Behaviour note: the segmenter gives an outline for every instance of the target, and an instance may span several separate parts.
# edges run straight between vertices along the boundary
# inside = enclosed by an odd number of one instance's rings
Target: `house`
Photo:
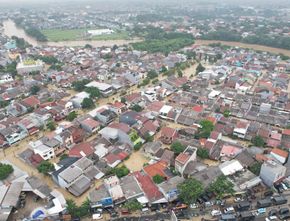
[[[108,153],[104,158],[104,159],[111,168],[114,168],[121,163],[121,159],[120,158],[118,155],[112,153]]]
[[[243,169],[243,167],[238,160],[234,159],[233,160],[227,161],[219,165],[219,167],[223,174],[226,176],[234,174],[239,171],[242,171]]]
[[[97,121],[91,118],[88,118],[80,122],[81,127],[87,132],[87,133],[92,134],[96,133],[100,128],[101,124]]]
[[[233,132],[233,135],[238,137],[239,138],[244,139],[246,136],[247,131],[250,125],[250,123],[246,121],[239,121],[236,125]]]
[[[102,96],[106,97],[110,96],[113,92],[113,88],[112,85],[108,85],[110,84],[99,82],[93,81],[91,82],[86,85],[85,86],[89,88],[89,87],[93,87],[98,88]]]
[[[138,119],[137,118],[141,115],[137,112],[133,111],[128,111],[126,112],[121,115],[120,114],[119,121],[120,123],[124,123],[130,126],[132,126],[138,122]]]
[[[24,106],[28,109],[30,108],[35,109],[40,105],[40,101],[35,97],[37,96],[31,96],[27,98],[26,98],[21,101],[21,104]]]
[[[178,198],[179,192],[177,186],[183,182],[184,180],[185,179],[179,176],[175,176],[165,181],[158,185],[159,190],[161,191],[167,201],[170,202],[174,201]]]
[[[284,166],[280,164],[273,161],[267,161],[262,164],[262,165],[260,173],[260,177],[265,184],[270,187],[272,187],[274,183],[280,180],[285,176],[287,168]]]
[[[188,146],[185,150],[176,157],[175,162],[175,167],[176,171],[177,171],[182,174],[189,163],[195,161],[196,159],[196,155],[197,149],[196,147]]]
[[[242,152],[242,148],[234,145],[228,144],[224,144],[222,147],[220,154],[221,157],[232,158],[236,157],[237,155],[238,154]]]
[[[270,153],[271,156],[273,157],[282,164],[286,163],[286,162],[288,158],[288,152],[280,149],[278,148],[274,148]]]
[[[144,203],[150,202],[148,203],[152,204],[161,203],[166,203],[167,201],[163,195],[159,190],[150,177],[146,174],[142,172],[135,172],[134,175],[139,183],[147,199],[146,202],[144,199]]]
[[[42,71],[44,67],[44,63],[42,61],[38,60],[37,61],[31,60],[22,60],[22,58],[20,58],[20,62],[17,64],[16,69],[18,74],[24,74],[33,72]]]
[[[12,126],[2,129],[0,129],[0,137],[1,135],[4,139],[3,143],[4,142],[8,141],[7,142],[8,145],[11,145],[17,142],[18,142],[28,136],[28,131],[26,129],[19,125],[12,125]]]
[[[150,157],[156,157],[156,155],[162,148],[162,143],[160,141],[156,141],[154,142],[150,142],[146,143],[143,147],[143,149],[146,155]]]
[[[6,108],[7,114],[13,116],[17,117],[23,115],[28,111],[26,107],[26,106],[23,105],[19,102],[11,102],[9,106]]]
[[[117,116],[117,114],[113,111],[111,110],[109,106],[104,105],[104,106],[99,107],[89,112],[89,116],[90,114],[94,119],[98,119],[103,125],[107,125],[113,121]]]
[[[101,185],[101,186],[95,189],[90,192],[88,197],[90,202],[90,205],[92,209],[97,208],[104,208],[113,207],[113,200],[110,194],[105,186],[106,185]]]
[[[116,176],[112,176],[105,179],[104,180],[104,184],[108,191],[114,202],[114,204],[118,204],[117,205],[125,201],[125,197],[123,191],[121,187],[119,178]]]
[[[79,158],[86,157],[90,159],[93,159],[94,151],[95,151],[91,144],[87,142],[83,142],[75,145],[69,150],[68,156],[71,157],[75,157]]]
[[[122,130],[118,129],[112,128],[108,126],[104,128],[98,132],[101,136],[110,142],[110,143],[115,144],[119,143],[120,144],[127,144],[131,146],[133,146],[133,144],[131,140],[129,135],[123,132]]]
[[[36,154],[40,155],[43,160],[47,160],[51,159],[55,157],[55,153],[53,148],[46,145],[40,140],[37,141],[29,143],[30,149],[33,150],[34,154]]]
[[[120,184],[124,194],[126,200],[130,200],[135,199],[140,200],[142,203],[142,198],[144,197],[144,193],[139,184],[136,178],[133,174],[130,174],[126,176],[121,178],[120,180]]]
[[[99,177],[100,171],[94,166],[93,161],[92,161],[85,157],[82,157],[69,166],[64,168],[64,170],[61,166],[59,173],[58,170],[54,172],[55,179],[54,179],[60,187],[65,188],[75,196],[79,196],[83,194],[84,192],[88,190],[91,184],[92,180],[96,179]]]
[[[82,103],[85,98],[89,98],[90,97],[89,93],[85,92],[81,92],[72,97],[70,101],[71,101],[75,109],[76,108],[80,108],[82,107]]]
[[[144,169],[143,167],[144,172],[152,178],[157,175],[158,175],[166,179],[170,178],[169,177],[169,176],[166,172],[168,164],[166,162],[162,161],[157,161],[159,162],[154,163],[144,167]]]
[[[169,127],[162,127],[161,132],[161,138],[160,136],[161,141],[165,144],[170,144],[178,138],[178,134],[177,130],[174,129]]]

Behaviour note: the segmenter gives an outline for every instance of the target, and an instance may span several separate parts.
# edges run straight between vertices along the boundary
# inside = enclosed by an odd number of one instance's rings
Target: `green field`
[[[115,31],[113,34],[96,36],[91,37],[87,37],[85,36],[86,32],[86,29],[63,29],[65,30],[59,29],[48,29],[40,31],[47,37],[48,41],[52,41],[56,42],[61,41],[65,41],[84,40],[111,40],[128,39],[129,37],[127,32],[125,31]]]

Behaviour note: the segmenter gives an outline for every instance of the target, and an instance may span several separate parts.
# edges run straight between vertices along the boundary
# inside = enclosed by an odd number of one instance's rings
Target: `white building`
[[[87,33],[93,36],[106,35],[108,35],[114,33],[114,30],[110,29],[97,29],[95,30],[90,30],[86,31],[89,32]]]
[[[46,145],[40,140],[37,141],[29,143],[31,149],[33,150],[34,154],[39,154],[44,160],[48,160],[54,158],[55,154],[54,150],[53,148]]]
[[[20,62],[20,63],[17,64],[16,69],[18,74],[22,74],[29,73],[37,71],[42,71],[44,67],[44,63],[42,61],[38,60],[36,61],[32,60],[28,60],[22,61],[22,58]]]
[[[86,92],[81,92],[77,94],[71,99],[71,101],[72,103],[75,108],[81,108],[82,104],[81,106],[82,103],[85,98],[89,98],[91,96]]]
[[[94,81],[92,82],[91,82],[86,85],[85,86],[89,88],[89,87],[93,87],[98,88],[100,92],[104,97],[108,97],[109,96],[113,93],[113,89],[112,85],[105,83]]]

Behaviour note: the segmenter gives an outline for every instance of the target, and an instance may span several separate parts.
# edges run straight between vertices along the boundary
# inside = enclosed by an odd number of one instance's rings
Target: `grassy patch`
[[[111,34],[105,34],[97,36],[91,36],[93,37],[86,36],[86,29],[63,29],[65,30],[59,29],[46,29],[41,31],[46,37],[49,41],[55,41],[53,42],[61,41],[65,41],[84,40],[113,40],[128,39],[129,37],[128,32],[124,31],[120,31],[118,30]]]

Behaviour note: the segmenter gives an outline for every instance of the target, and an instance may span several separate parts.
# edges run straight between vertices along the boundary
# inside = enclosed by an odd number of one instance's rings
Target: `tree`
[[[9,105],[9,101],[2,101],[1,99],[0,104],[0,108],[3,108]]]
[[[207,120],[202,120],[200,123],[201,128],[200,126],[198,133],[196,134],[196,138],[208,138],[213,130],[214,129],[214,125],[211,121]]]
[[[85,89],[85,93],[86,92],[90,94],[90,98],[95,99],[100,97],[100,92],[98,88],[94,87],[89,87]]]
[[[12,166],[9,164],[0,163],[0,180],[4,180],[5,179],[12,173],[13,173],[14,170]]]
[[[176,141],[172,143],[170,147],[171,150],[176,154],[182,153],[186,148],[186,146],[185,146],[181,143],[178,141]]]
[[[148,142],[153,142],[154,138],[154,136],[152,136],[147,132],[144,136],[145,141]]]
[[[75,218],[82,218],[88,216],[90,213],[90,201],[87,199],[84,201],[80,207],[78,207],[74,201],[70,199],[66,200],[67,204],[66,208],[70,215]]]
[[[158,174],[154,176],[153,175],[153,179],[154,183],[158,184],[162,183],[165,179],[164,177]]]
[[[140,150],[140,148],[144,145],[140,142],[138,142],[138,143],[134,145],[134,150],[136,151]]]
[[[177,71],[178,77],[182,77],[183,76],[183,72],[179,69]]]
[[[76,117],[77,119],[78,114],[74,111],[71,111],[73,112],[70,112],[66,118],[68,121],[73,121]]]
[[[83,47],[87,49],[92,49],[92,45],[88,44],[87,44]]]
[[[199,63],[196,69],[196,74],[200,74],[199,73],[204,71],[206,69],[201,65],[203,64]]]
[[[40,90],[40,87],[36,85],[32,85],[34,86],[30,87],[30,92],[32,95],[36,95]]]
[[[124,205],[124,208],[126,208],[130,211],[132,211],[130,212],[142,209],[143,206],[142,205],[137,199],[133,199],[135,200],[131,200],[127,201]]]
[[[126,102],[126,98],[125,97],[121,97],[121,103],[125,104]]]
[[[84,99],[81,104],[82,108],[87,109],[93,108],[95,106],[94,101],[90,98],[84,98]]]
[[[254,164],[249,167],[249,170],[256,175],[259,176],[262,164],[259,162],[255,162]]]
[[[201,158],[202,159],[208,159],[209,157],[209,151],[207,149],[203,148],[199,148],[197,151],[197,156]]]
[[[50,131],[54,131],[56,128],[56,126],[54,122],[53,121],[49,121],[46,126],[47,126],[47,127]]]
[[[183,84],[182,86],[182,90],[185,91],[189,91],[190,87],[188,84]]]
[[[223,113],[224,117],[228,118],[230,116],[231,112],[229,110],[225,110]]]
[[[42,173],[46,175],[51,172],[55,170],[55,168],[53,164],[51,162],[47,161],[42,161],[37,168],[40,173]]]
[[[126,176],[130,173],[129,169],[124,165],[120,166],[122,167],[118,167],[111,169],[112,170],[108,173],[111,174],[113,174],[117,176],[119,178]]]
[[[137,112],[141,112],[143,109],[140,105],[136,104],[134,105],[130,108],[130,109]]]
[[[87,79],[85,79],[78,81],[74,81],[72,84],[72,86],[74,90],[79,92],[84,90],[85,89],[85,85],[89,83],[91,81]]]
[[[156,78],[157,76],[158,78],[158,73],[154,70],[149,70],[147,76],[147,78],[152,79]]]
[[[188,205],[196,202],[197,198],[199,198],[202,194],[205,191],[201,182],[193,178],[189,178],[191,179],[187,179],[182,183],[177,186],[177,187],[179,191],[179,197],[184,203],[188,204]]]
[[[265,142],[261,136],[259,135],[255,136],[252,140],[252,143],[256,146],[260,147],[264,147],[265,146]]]
[[[209,189],[211,191],[215,193],[217,197],[217,199],[220,199],[224,197],[224,195],[231,194],[229,195],[233,195],[235,191],[233,190],[234,186],[232,182],[228,180],[226,176],[222,175],[218,177],[214,182],[210,184]]]

